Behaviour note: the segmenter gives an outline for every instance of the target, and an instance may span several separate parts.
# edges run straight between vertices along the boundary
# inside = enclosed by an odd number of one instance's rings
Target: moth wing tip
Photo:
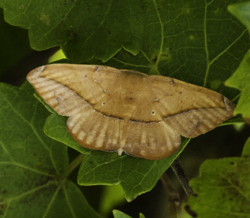
[[[223,96],[223,101],[225,105],[227,110],[233,112],[235,107],[233,104],[230,100]]]
[[[29,81],[38,77],[41,72],[45,70],[46,66],[44,65],[39,67],[38,67],[31,71],[29,73],[26,78],[27,78],[28,82]]]

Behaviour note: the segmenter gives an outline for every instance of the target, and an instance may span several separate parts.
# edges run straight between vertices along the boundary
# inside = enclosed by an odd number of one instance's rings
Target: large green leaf
[[[196,195],[190,197],[188,202],[191,209],[198,217],[207,218],[242,218],[240,217],[249,218],[250,216],[250,176],[249,172],[250,166],[250,137],[246,143],[241,157],[224,158],[219,160],[208,160],[203,163],[200,170],[200,177],[194,179],[190,181],[190,184],[196,194]]]
[[[80,217],[83,215],[87,217],[99,217],[88,204],[84,197],[76,185],[66,179],[68,170],[67,147],[45,136],[42,130],[45,120],[49,113],[45,108],[40,106],[40,104],[32,95],[33,90],[27,82],[20,89],[5,85],[0,83],[0,175],[0,216],[7,217]]]
[[[62,0],[57,1],[43,0],[39,0],[7,1],[1,0],[0,4],[5,10],[5,17],[6,21],[12,24],[23,28],[30,29],[29,33],[31,46],[35,49],[40,50],[64,44],[63,48],[69,58],[73,59],[78,62],[89,59],[95,56],[103,60],[107,60],[122,48],[123,48],[135,55],[139,52],[141,48],[144,25],[144,6],[142,1],[138,0],[115,1],[109,0],[82,1]]]

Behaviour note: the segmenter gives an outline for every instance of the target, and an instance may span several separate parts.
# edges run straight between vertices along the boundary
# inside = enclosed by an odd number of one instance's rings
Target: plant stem
[[[178,178],[183,188],[187,195],[188,196],[192,195],[194,193],[192,189],[189,185],[189,180],[185,174],[184,170],[181,165],[179,157],[178,156],[172,164],[171,167],[174,172]]]
[[[84,154],[82,154],[78,155],[69,165],[68,170],[68,177],[69,175],[82,161],[85,156]]]
[[[178,207],[180,203],[179,193],[175,190],[167,175],[166,171],[161,177],[161,180],[168,194],[169,202],[169,211],[171,216],[169,217],[173,218],[177,218],[178,211]]]

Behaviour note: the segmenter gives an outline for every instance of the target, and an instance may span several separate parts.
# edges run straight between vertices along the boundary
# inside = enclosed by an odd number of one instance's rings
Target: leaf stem
[[[181,165],[179,157],[178,156],[172,164],[171,167],[174,172],[178,178],[184,190],[187,195],[188,196],[192,195],[194,193],[192,189],[189,185],[189,180],[185,174],[185,172]]]
[[[82,154],[78,155],[69,165],[68,170],[68,177],[69,175],[82,161],[85,156],[84,154]]]

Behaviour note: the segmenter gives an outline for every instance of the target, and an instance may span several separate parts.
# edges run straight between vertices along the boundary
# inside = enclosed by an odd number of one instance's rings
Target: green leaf
[[[84,1],[61,0],[57,1],[44,0],[28,1],[30,0],[19,1],[5,1],[1,0],[0,4],[5,10],[5,19],[9,23],[29,30],[30,43],[33,49],[42,50],[64,44],[63,49],[68,57],[78,62],[92,58],[94,56],[104,61],[109,59],[121,49],[123,48],[134,55],[138,54],[141,48],[144,26],[144,13],[142,1],[138,0],[117,1],[107,0],[97,0],[88,2]]]
[[[120,156],[115,152],[107,152],[91,150],[85,148],[75,142],[66,128],[66,118],[52,113],[47,119],[44,128],[44,132],[50,137],[60,142],[62,142],[74,149],[84,154],[88,154],[83,160],[78,175],[78,183],[81,185],[115,185],[120,183],[124,191],[126,199],[130,201],[143,193],[150,191],[155,185],[163,173],[169,168],[172,163],[179,155],[188,143],[190,139],[183,139],[181,147],[178,151],[169,157],[161,160],[155,161],[142,159],[129,156],[125,154]]]
[[[53,139],[63,143],[69,146],[83,154],[88,154],[92,151],[88,149],[81,146],[75,141],[67,130],[66,125],[66,123],[67,117],[63,117],[56,114],[51,114],[46,120],[44,127],[44,133]]]
[[[105,217],[109,215],[113,208],[115,208],[120,205],[125,204],[126,201],[124,197],[124,193],[122,187],[119,185],[115,185],[111,186],[104,186],[103,189],[104,187],[102,198],[102,204],[100,205],[99,212],[101,214]]]
[[[114,218],[133,218],[131,216],[127,215],[124,213],[118,210],[113,210],[113,212]],[[145,218],[145,217],[141,212],[139,215],[139,218]]]
[[[118,210],[113,210],[113,212],[114,218],[133,218],[131,216],[127,215],[124,213]],[[139,218],[145,218],[145,217],[141,212],[139,215]]]
[[[229,5],[228,8],[229,12],[233,14],[236,17],[250,30],[250,17],[249,13],[250,7],[250,1],[243,1],[245,2]]]
[[[145,218],[145,217],[141,212],[139,215],[139,218]]]
[[[245,118],[250,118],[250,50],[249,50],[238,68],[235,72],[225,83],[228,86],[236,88],[242,91],[240,98],[240,99],[234,112],[234,114],[241,114]]]
[[[114,185],[120,183],[124,191],[126,199],[130,201],[134,199],[139,195],[149,191],[154,187],[162,175],[170,166],[176,158],[182,151],[189,140],[185,140],[183,144],[180,150],[179,150],[174,154],[167,158],[161,160],[155,161],[148,160],[135,158],[127,155],[118,156],[117,153],[109,153],[104,155],[103,152],[96,151],[92,151],[90,155],[86,156],[83,161],[80,168],[78,176],[78,183],[81,185]]]
[[[250,138],[247,139],[249,140],[247,140],[242,152],[242,156],[245,157],[249,157],[250,155]]]
[[[241,217],[250,218],[250,176],[249,172],[250,166],[250,137],[245,145],[244,150],[241,157],[224,158],[219,160],[208,160],[203,163],[200,170],[200,177],[194,179],[190,181],[190,185],[196,194],[188,199],[188,203],[191,209],[198,217],[207,218],[234,218]]]
[[[0,90],[0,151],[0,216],[7,217],[25,217],[82,217],[83,213],[87,217],[99,217],[88,204],[84,197],[76,185],[66,179],[68,170],[68,166],[67,147],[45,136],[42,130],[45,120],[49,113],[32,95],[33,91],[32,87],[26,82],[20,89],[0,83]]]
[[[114,218],[133,218],[131,216],[127,215],[124,213],[118,210],[113,210],[113,212]]]
[[[228,86],[233,87],[242,91],[240,99],[234,113],[237,114],[241,114],[245,118],[250,118],[250,84],[249,86],[250,80],[250,49],[246,54],[240,65],[233,75],[224,83]],[[248,29],[250,32],[250,16],[249,12],[250,8],[250,2],[245,2],[243,3],[231,5],[227,9],[242,22]]]

